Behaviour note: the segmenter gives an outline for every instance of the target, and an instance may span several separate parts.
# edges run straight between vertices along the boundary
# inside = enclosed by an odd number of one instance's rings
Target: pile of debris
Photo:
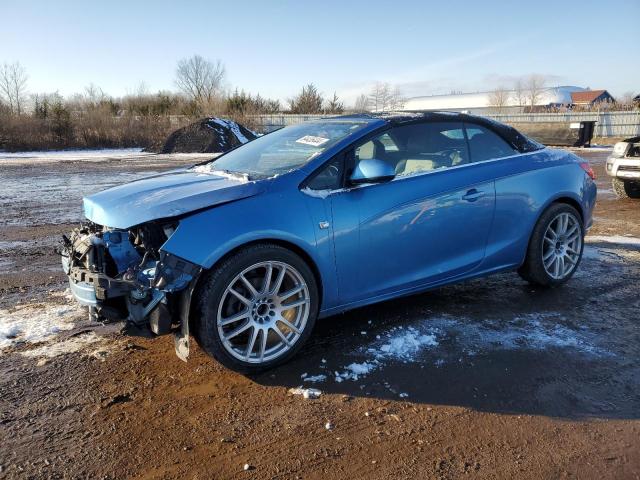
[[[243,126],[233,121],[214,117],[203,119],[173,132],[167,139],[160,153],[222,153],[256,138],[256,134]]]

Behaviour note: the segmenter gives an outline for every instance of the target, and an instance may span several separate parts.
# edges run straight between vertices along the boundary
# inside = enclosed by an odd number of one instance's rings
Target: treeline
[[[138,147],[157,150],[172,131],[205,116],[218,116],[232,119],[251,129],[259,129],[253,115],[287,112],[292,113],[320,113],[339,114],[345,111],[344,103],[334,94],[326,99],[314,84],[307,84],[283,106],[280,101],[236,89],[232,91],[225,84],[226,69],[220,61],[212,62],[197,55],[178,62],[175,82],[179,92],[163,91],[152,94],[141,84],[134,93],[121,97],[113,97],[91,83],[82,93],[64,97],[58,93],[28,93],[28,72],[18,63],[0,65],[0,149],[12,151],[77,148],[105,148]]]
[[[132,147],[155,148],[162,144],[169,133],[199,115],[198,109],[190,102],[178,95],[167,93],[159,93],[155,95],[132,95],[121,98],[113,98],[102,94],[99,99],[87,94],[73,96],[67,100],[58,94],[41,94],[33,95],[30,109],[20,113],[4,108],[0,113],[0,149],[11,151],[77,148],[111,148]]]

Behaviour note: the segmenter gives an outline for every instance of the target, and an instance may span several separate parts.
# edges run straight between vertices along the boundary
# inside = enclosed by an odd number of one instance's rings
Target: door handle
[[[483,196],[484,194],[485,193],[474,188],[467,191],[465,195],[462,196],[462,199],[469,202],[473,202],[477,200]]]

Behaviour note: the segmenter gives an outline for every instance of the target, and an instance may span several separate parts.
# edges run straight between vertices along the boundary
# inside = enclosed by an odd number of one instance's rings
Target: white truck
[[[608,158],[606,164],[606,173],[612,177],[612,183],[613,189],[616,195],[621,198],[629,198],[640,199],[640,136],[629,138],[615,144],[612,154]]]

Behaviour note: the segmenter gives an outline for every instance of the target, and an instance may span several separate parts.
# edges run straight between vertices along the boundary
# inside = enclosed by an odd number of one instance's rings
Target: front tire
[[[635,199],[640,198],[640,182],[631,181],[618,179],[619,178],[612,178],[612,187],[614,192],[618,198],[633,198]]]
[[[547,287],[555,287],[568,281],[575,272],[581,260],[584,246],[584,229],[581,217],[575,208],[567,204],[555,203],[550,206],[541,216],[535,226],[530,240],[525,260],[518,272],[522,278],[534,284]]]
[[[295,355],[310,336],[316,321],[319,305],[318,289],[314,274],[304,260],[291,251],[274,244],[259,244],[247,247],[232,255],[205,276],[198,289],[196,307],[196,338],[203,349],[226,367],[242,373],[256,373],[276,366],[285,362]]]

